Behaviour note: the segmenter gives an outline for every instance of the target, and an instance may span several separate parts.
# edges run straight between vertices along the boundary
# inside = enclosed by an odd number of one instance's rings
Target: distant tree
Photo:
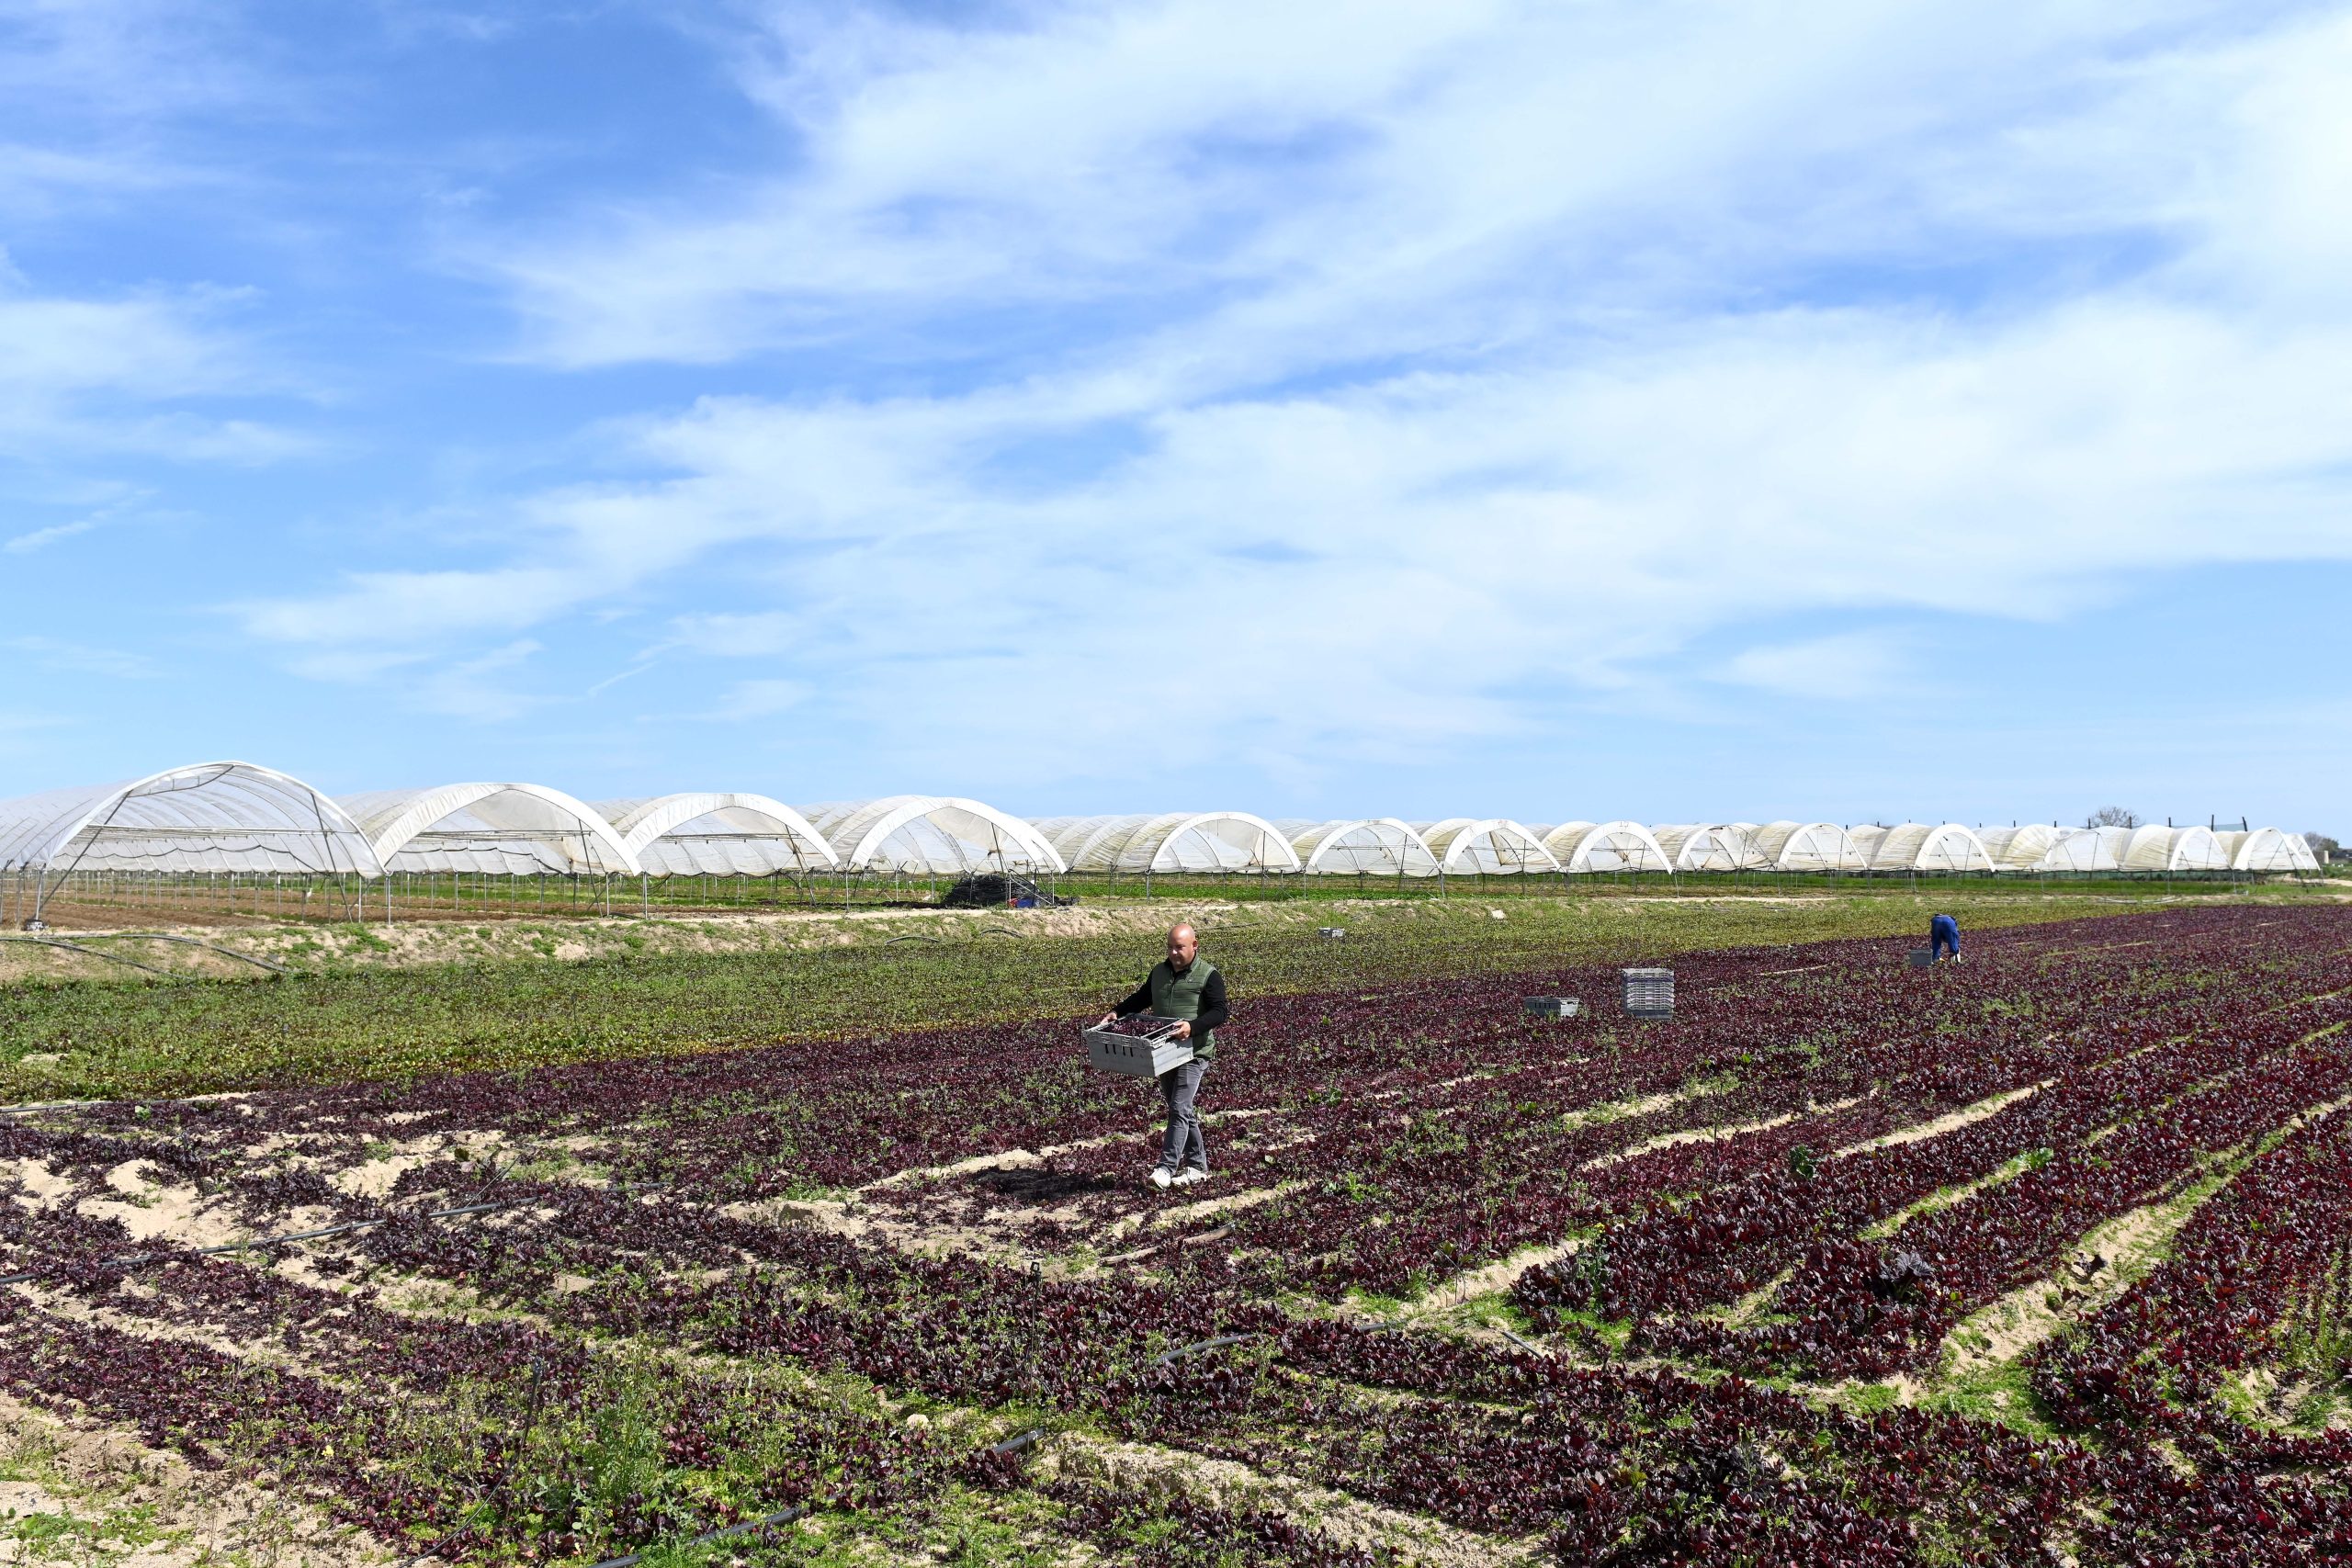
[[[2141,820],[2135,813],[2117,806],[2107,806],[2099,808],[2091,815],[2089,825],[2093,827],[2115,827],[2132,829],[2141,825]]]
[[[2316,852],[2326,854],[2332,857],[2341,852],[2341,844],[2332,836],[2318,832],[2307,832],[2302,835],[2309,847]]]

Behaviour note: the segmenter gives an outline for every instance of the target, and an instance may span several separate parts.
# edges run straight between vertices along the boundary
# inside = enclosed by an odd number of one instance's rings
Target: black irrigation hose
[[[1221,1336],[1166,1352],[1154,1359],[1154,1366],[1165,1367],[1186,1356],[1208,1349],[1262,1339],[1267,1337],[1261,1333],[1248,1333],[1238,1335]]]
[[[1046,1434],[1044,1427],[1035,1427],[992,1446],[988,1451],[992,1454],[1004,1455],[1017,1452],[1042,1439]]]
[[[193,983],[193,977],[68,942],[39,937],[0,937],[0,942],[27,945],[35,945],[92,956],[183,983]]]
[[[709,1531],[674,1545],[687,1548],[717,1540],[752,1533],[791,1523],[810,1512],[810,1505],[804,1503],[758,1519]],[[641,1551],[599,1562],[593,1568],[634,1568],[655,1551],[670,1550],[670,1545],[658,1543]]]
[[[83,941],[111,940],[153,940],[195,946],[283,976],[293,973],[290,968],[197,939],[157,932],[116,932],[84,936]]]
[[[721,1540],[751,1534],[793,1522],[810,1512],[813,1505],[803,1503],[763,1517],[705,1532],[682,1542],[658,1544],[629,1554],[603,1561],[592,1568],[633,1568],[657,1551],[693,1547]],[[1012,1454],[1033,1444],[1044,1436],[1044,1427],[1035,1428],[995,1445],[987,1451],[992,1454]]]
[[[948,939],[923,933],[909,933],[888,939],[881,945],[889,946],[906,942],[926,942],[938,945],[948,945]],[[973,933],[975,937],[990,934],[997,934],[1020,941],[1022,933],[1006,928],[993,927],[980,928]]]
[[[1532,1354],[1549,1357],[1549,1352],[1521,1337],[1507,1327],[1500,1327],[1498,1331],[1514,1344]]]

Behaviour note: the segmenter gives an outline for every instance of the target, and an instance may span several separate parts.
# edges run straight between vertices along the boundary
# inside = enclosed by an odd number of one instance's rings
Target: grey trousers
[[[1157,1079],[1169,1111],[1160,1166],[1172,1173],[1188,1166],[1205,1173],[1208,1168],[1205,1147],[1195,1103],[1198,1088],[1208,1064],[1196,1060],[1160,1074]]]

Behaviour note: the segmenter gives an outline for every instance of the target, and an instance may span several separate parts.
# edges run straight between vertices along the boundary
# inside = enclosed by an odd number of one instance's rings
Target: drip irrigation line
[[[385,1224],[409,1215],[393,1213],[308,1230],[206,1247],[131,1255],[100,1260],[98,1268],[133,1268],[156,1261],[266,1249],[300,1241],[322,1238]],[[538,1194],[432,1211],[413,1216],[427,1220],[445,1219],[498,1211],[545,1201],[549,1194]],[[38,1269],[0,1277],[0,1286],[28,1282],[43,1277]],[[658,1183],[610,1190],[616,1191],[660,1190],[668,1184]]]
[[[69,942],[39,937],[0,937],[0,942],[41,946],[96,957],[183,983],[193,983],[193,977]]]
[[[1532,1354],[1549,1357],[1549,1352],[1523,1338],[1505,1326],[1498,1330],[1514,1344]]]
[[[882,945],[890,946],[907,942],[923,942],[938,945],[951,945],[947,938],[923,933],[907,933],[888,939]],[[1017,940],[1021,939],[1022,933],[1007,928],[993,926],[977,929],[971,935],[975,937],[994,934]]]
[[[283,976],[294,973],[288,967],[197,939],[158,932],[117,932],[85,935],[82,941],[119,940],[153,940],[194,946]]]
[[[1041,1427],[1032,1428],[1011,1438],[991,1446],[988,1451],[992,1454],[1002,1455],[1015,1453],[1039,1441],[1046,1434],[1045,1428]]]
[[[679,1543],[660,1543],[639,1551],[610,1559],[595,1564],[592,1568],[635,1568],[656,1551],[670,1550],[672,1545],[686,1548],[721,1540],[746,1535],[792,1523],[810,1512],[810,1505],[804,1503],[758,1519],[709,1531]]]
[[[1175,1360],[1200,1351],[1262,1339],[1267,1337],[1260,1332],[1217,1337],[1166,1352],[1155,1358],[1153,1365],[1162,1367],[1171,1365]]]
[[[634,1568],[658,1551],[688,1548],[757,1532],[792,1523],[812,1511],[812,1505],[804,1502],[763,1517],[705,1532],[677,1543],[660,1543],[623,1556],[611,1558],[594,1564],[592,1568]],[[1037,1427],[990,1447],[987,1452],[999,1455],[1015,1453],[1039,1440],[1045,1434],[1044,1427]]]

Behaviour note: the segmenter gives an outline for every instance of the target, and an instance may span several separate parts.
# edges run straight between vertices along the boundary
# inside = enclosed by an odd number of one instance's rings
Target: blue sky
[[[2190,3],[1400,3],[429,5],[0,0],[0,795],[240,755],[345,790],[522,777],[594,797],[734,787],[805,802],[906,790],[975,794],[1025,813],[1234,807],[1275,816],[2075,820],[2098,804],[2345,832],[2352,749],[2352,6]]]

